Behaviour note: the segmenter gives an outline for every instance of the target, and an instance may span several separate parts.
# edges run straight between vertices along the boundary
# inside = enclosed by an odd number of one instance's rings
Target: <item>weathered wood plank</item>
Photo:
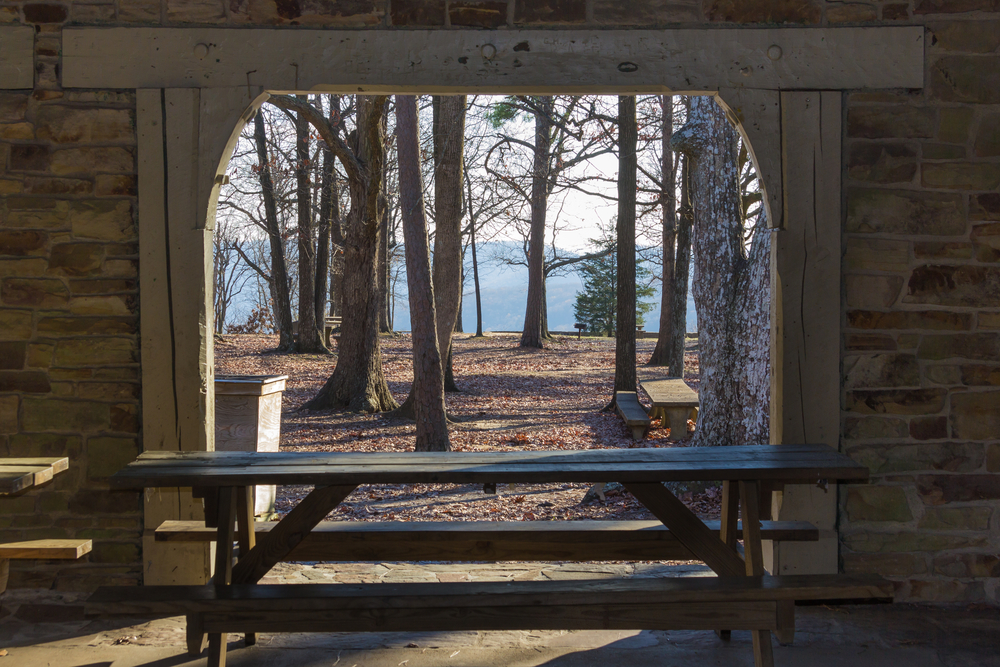
[[[7,464],[0,464],[0,495],[10,495],[51,481],[53,477],[53,469],[48,466],[42,466]]]
[[[0,558],[7,559],[78,559],[92,550],[92,541],[88,539],[43,539],[0,544]]]
[[[697,557],[721,576],[739,576],[743,574],[744,564],[741,558],[721,541],[718,534],[714,533],[685,505],[664,486],[658,483],[649,484],[645,483],[634,484],[626,483],[626,487],[644,506],[667,526],[678,540],[694,553]]]
[[[657,603],[740,602],[793,600],[891,600],[894,586],[882,577],[871,575],[795,575],[768,577],[706,577],[493,582],[427,583],[235,585],[227,587],[185,586],[100,587],[86,602],[87,615],[175,615],[190,612],[206,613],[235,611],[241,608],[263,612],[276,611],[340,609],[347,610],[377,609],[391,607],[400,609],[465,608],[483,606],[487,599],[490,606],[581,605],[623,600],[634,606]]]
[[[762,577],[766,575],[763,563],[759,510],[760,489],[757,481],[739,481],[739,491],[744,527],[744,559],[747,576]],[[755,667],[773,667],[773,651],[769,629],[754,629],[752,632]]]
[[[0,28],[0,89],[31,89],[34,85],[34,28],[27,26],[5,26]]]
[[[239,562],[233,572],[233,583],[243,584],[257,582],[277,563],[287,559],[288,555],[320,521],[357,487],[352,485],[318,487],[300,502],[270,531],[261,537],[257,544],[241,557]]]
[[[227,87],[257,86],[274,91],[315,90],[374,94],[483,92],[506,93],[706,93],[724,88],[789,89],[921,88],[924,74],[922,26],[866,28],[700,29],[603,31],[595,30],[453,30],[446,33],[432,30],[383,31],[178,28],[66,28],[63,32],[63,86],[68,88]],[[121,58],[123,47],[131,56]]]

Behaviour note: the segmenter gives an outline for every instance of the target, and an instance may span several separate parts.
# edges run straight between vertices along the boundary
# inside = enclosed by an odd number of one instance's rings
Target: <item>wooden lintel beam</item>
[[[922,88],[924,73],[924,32],[921,26],[753,29],[707,28],[667,30],[502,30],[447,30],[380,31],[196,28],[68,28],[63,31],[62,85],[67,88],[101,88],[252,87],[257,90],[388,94],[406,92],[439,93],[483,92],[504,93],[713,93],[723,88],[784,89]]]
[[[0,28],[0,89],[32,89],[34,82],[34,29],[27,26],[6,26]]]

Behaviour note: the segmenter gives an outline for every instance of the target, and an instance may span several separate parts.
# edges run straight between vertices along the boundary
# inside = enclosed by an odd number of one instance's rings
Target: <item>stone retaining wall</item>
[[[841,489],[842,566],[848,572],[881,572],[899,580],[902,599],[997,602],[1000,597],[1000,112],[1000,7],[995,0],[933,0],[836,2],[793,0],[120,0],[26,2],[1,0],[0,24],[33,24],[36,31],[36,90],[0,93],[0,446],[9,455],[69,454],[72,470],[40,493],[0,504],[0,539],[62,535],[95,537],[95,551],[88,564],[37,567],[14,572],[13,585],[55,585],[86,588],[102,580],[139,577],[139,500],[135,495],[105,494],[104,477],[137,453],[139,428],[136,277],[134,113],[132,91],[61,91],[59,87],[60,32],[63,25],[191,25],[329,27],[388,30],[394,27],[633,27],[719,25],[925,25],[927,29],[927,86],[923,91],[852,92],[844,108],[843,407],[842,448],[873,469],[873,485]]]

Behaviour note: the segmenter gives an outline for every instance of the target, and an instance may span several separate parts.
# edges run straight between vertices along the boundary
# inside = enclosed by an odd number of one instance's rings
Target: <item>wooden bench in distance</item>
[[[684,439],[688,436],[687,427],[687,419],[696,419],[699,402],[699,396],[680,378],[665,378],[667,379],[645,381],[640,384],[652,400],[652,407],[650,413],[651,418],[661,417],[661,426],[670,428],[672,440]]]
[[[615,394],[616,410],[631,431],[634,441],[638,442],[643,439],[651,423],[649,416],[638,400],[636,392],[620,391]]]
[[[719,577],[618,579],[555,581],[367,584],[237,585],[227,587],[199,586],[101,587],[89,598],[84,609],[88,615],[159,617],[187,614],[202,614],[205,633],[248,632],[467,631],[477,630],[580,629],[778,629],[780,602],[828,600],[891,600],[893,585],[880,577],[835,575],[795,575],[751,578]]]
[[[658,520],[646,521],[490,522],[377,522],[323,521],[305,537],[287,557],[294,561],[542,561],[659,560],[689,560],[695,557]],[[165,521],[155,532],[156,541],[209,542],[216,540],[217,530],[197,521]],[[818,530],[808,522],[782,521],[763,521],[761,531],[762,539],[778,541],[818,541]],[[255,524],[258,535],[270,531],[277,523],[261,522]],[[721,527],[718,520],[706,524],[717,533]]]
[[[66,559],[73,560],[81,557],[92,550],[92,541],[88,539],[44,539],[12,543],[0,544],[0,593],[5,591],[9,573],[9,559],[34,559],[45,560]]]

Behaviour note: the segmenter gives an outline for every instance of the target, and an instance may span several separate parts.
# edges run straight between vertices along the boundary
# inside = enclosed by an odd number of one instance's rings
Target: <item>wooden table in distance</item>
[[[203,634],[209,634],[209,666],[225,664],[227,632],[244,632],[250,644],[256,632],[561,629],[680,629],[751,630],[757,667],[772,666],[771,632],[794,627],[794,600],[890,598],[892,587],[879,578],[837,575],[767,576],[762,565],[761,514],[771,503],[761,503],[762,491],[784,483],[814,483],[820,480],[868,480],[868,469],[824,445],[775,446],[462,453],[324,453],[148,452],[111,478],[112,488],[192,487],[206,502],[206,525],[215,527],[217,548],[214,580],[207,586],[104,587],[89,598],[88,614],[188,615],[189,650],[201,652]],[[671,532],[669,537],[720,575],[716,578],[553,582],[467,582],[453,583],[260,585],[259,580],[303,544],[317,525],[359,485],[433,483],[451,484],[585,482],[618,480]],[[315,489],[267,532],[256,532],[247,490],[256,484],[315,484]],[[661,482],[723,480],[722,522],[714,531],[670,492]],[[548,543],[557,543],[561,535],[586,540],[586,526],[605,522],[575,522],[580,528],[569,533],[545,528],[548,522],[525,522],[539,524]],[[489,522],[469,523],[479,539],[504,540],[504,530],[487,537]],[[313,556],[322,561],[322,541],[312,542]],[[239,538],[239,557],[234,566],[233,541]],[[745,545],[741,555],[736,539],[741,535]],[[736,520],[742,504],[742,527]],[[607,529],[592,527],[593,536]]]
[[[687,421],[696,417],[699,404],[698,394],[693,390],[680,378],[667,378],[655,380],[647,380],[640,383],[652,401],[651,418],[661,417],[661,426],[665,427],[669,425],[672,439],[683,439],[687,437]]]
[[[69,458],[12,458],[0,459],[0,503],[5,496],[20,495],[51,481],[56,474],[66,471],[69,467]],[[6,590],[9,574],[9,559],[76,559],[91,551],[93,542],[89,539],[41,539],[20,542],[0,544],[0,593]]]

